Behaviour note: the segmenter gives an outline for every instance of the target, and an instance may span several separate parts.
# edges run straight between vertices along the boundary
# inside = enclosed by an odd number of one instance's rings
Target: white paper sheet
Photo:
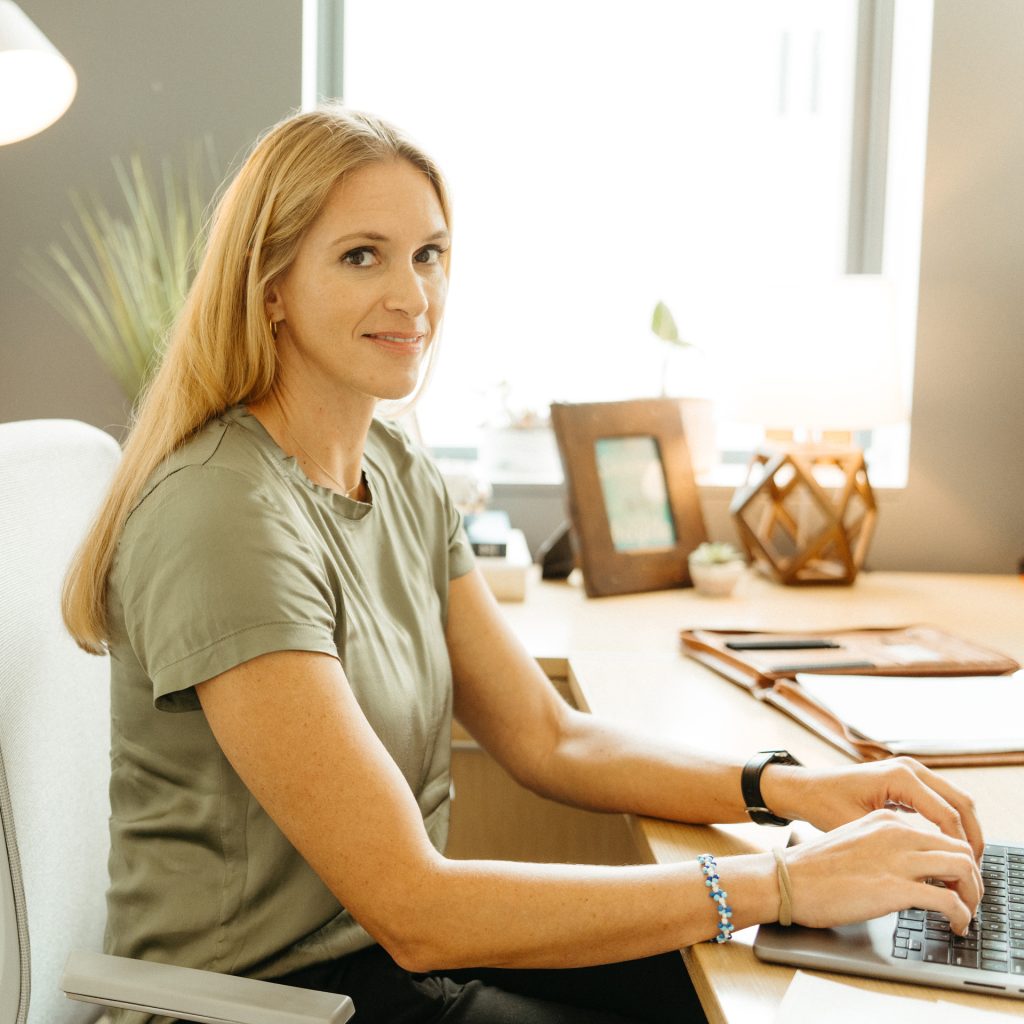
[[[857,988],[801,971],[797,971],[779,1008],[773,1024],[862,1024],[866,1021],[895,1022],[902,1024],[1018,1024],[1021,1017],[963,1006],[934,998],[935,990],[922,989],[922,999],[910,998]]]
[[[837,675],[801,673],[795,677],[808,694],[865,737],[886,743],[895,753],[922,754],[1000,752],[1024,750],[1024,670],[1009,676],[976,676],[934,677]]]

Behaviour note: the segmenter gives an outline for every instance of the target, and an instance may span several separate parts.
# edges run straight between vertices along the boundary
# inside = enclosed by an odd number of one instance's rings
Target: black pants
[[[573,1024],[707,1024],[680,955],[675,952],[640,960],[587,968],[548,970],[510,970],[490,968],[411,974],[399,967],[381,947],[375,945],[336,961],[316,965],[275,980],[280,983],[350,995],[355,1005],[358,1024]]]

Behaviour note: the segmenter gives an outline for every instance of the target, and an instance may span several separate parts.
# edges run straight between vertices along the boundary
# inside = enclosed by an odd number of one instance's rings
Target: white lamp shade
[[[891,285],[882,277],[871,275],[850,276],[763,285],[751,292],[733,329],[748,332],[743,358],[736,362],[735,378],[729,385],[734,418],[771,428],[826,431],[867,429],[901,421],[907,416],[895,331],[895,303]]]
[[[0,0],[0,144],[9,144],[37,134],[60,118],[70,105],[77,91],[77,78],[71,66],[34,24],[12,0]]]

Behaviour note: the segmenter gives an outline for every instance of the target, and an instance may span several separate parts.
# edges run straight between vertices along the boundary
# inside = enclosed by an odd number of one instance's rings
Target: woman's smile
[[[423,352],[425,335],[421,333],[415,334],[409,334],[397,332],[364,333],[364,336],[383,348],[392,351],[399,352],[403,354],[417,355]]]

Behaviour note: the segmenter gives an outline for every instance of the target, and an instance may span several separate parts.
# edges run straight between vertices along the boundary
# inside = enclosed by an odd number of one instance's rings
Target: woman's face
[[[285,321],[278,326],[280,369],[290,390],[311,385],[320,395],[346,392],[375,399],[398,399],[410,394],[416,385],[421,365],[441,317],[447,290],[447,252],[449,237],[441,205],[427,177],[407,161],[401,159],[367,165],[349,175],[332,190],[326,205],[301,240],[294,263],[267,291],[267,315],[274,321]]]

